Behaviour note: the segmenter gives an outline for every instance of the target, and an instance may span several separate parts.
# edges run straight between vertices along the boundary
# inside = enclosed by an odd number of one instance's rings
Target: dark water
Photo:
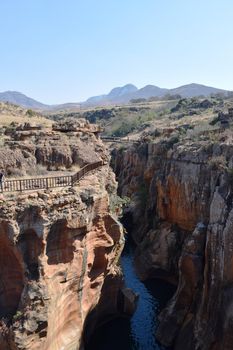
[[[157,342],[155,336],[155,331],[158,323],[157,318],[159,312],[166,304],[174,292],[174,287],[160,280],[153,280],[142,283],[138,278],[135,272],[133,264],[133,246],[127,242],[121,258],[121,262],[124,274],[126,286],[132,289],[139,294],[139,297],[137,309],[131,320],[120,318],[107,323],[96,331],[92,338],[90,343],[87,348],[89,350],[162,350],[166,349]]]

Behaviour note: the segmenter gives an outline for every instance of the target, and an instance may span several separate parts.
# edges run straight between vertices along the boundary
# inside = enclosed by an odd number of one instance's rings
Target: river
[[[167,283],[160,280],[151,280],[144,283],[139,280],[135,272],[133,261],[133,253],[134,249],[133,244],[127,241],[121,259],[121,263],[124,275],[126,287],[130,288],[139,295],[138,303],[136,311],[130,320],[121,318],[116,319],[109,322],[97,330],[93,336],[87,350],[163,350],[167,349],[159,344],[155,337],[155,331],[158,324],[157,318],[159,313],[174,292],[174,287]]]

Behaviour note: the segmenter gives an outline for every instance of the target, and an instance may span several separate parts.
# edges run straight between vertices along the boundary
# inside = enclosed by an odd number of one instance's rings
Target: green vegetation
[[[28,109],[26,112],[26,115],[30,118],[36,115],[36,114],[32,109]]]
[[[138,99],[134,99],[130,100],[130,103],[135,103],[136,104],[140,103],[144,103],[148,101],[144,98],[136,98]]]
[[[143,129],[150,125],[150,123],[161,118],[161,116],[165,116],[169,111],[176,103],[175,101],[160,101],[158,102],[154,102],[137,105],[118,106],[106,108],[94,108],[94,109],[82,112],[64,113],[54,114],[48,117],[57,121],[66,118],[83,118],[87,119],[90,123],[97,123],[101,125],[105,130],[105,136],[125,136],[132,132]]]
[[[178,95],[168,95],[162,98],[152,97],[147,100],[141,98],[132,100],[131,104],[118,106],[100,107],[82,111],[65,113],[54,114],[48,117],[54,120],[63,120],[66,118],[84,118],[92,123],[96,123],[103,127],[105,136],[125,137],[134,134],[134,138],[143,138],[144,141],[150,140],[153,142],[156,138],[156,141],[166,140],[171,137],[178,134],[179,139],[187,137],[194,141],[202,140],[210,138],[213,142],[218,136],[218,130],[221,126],[219,122],[218,113],[225,110],[233,105],[233,98],[228,97],[224,98],[218,95],[214,95],[208,98],[203,96],[191,98],[182,98]],[[172,145],[180,140],[176,139],[170,140]]]
[[[16,321],[22,318],[23,317],[23,313],[22,312],[18,310],[14,316],[13,315],[13,320]]]
[[[120,217],[122,215],[122,211],[124,207],[128,206],[130,202],[130,198],[126,196],[125,196],[121,198],[120,196],[116,195],[112,195],[110,198],[110,212],[113,214],[117,215],[117,217]]]
[[[178,94],[172,95],[168,93],[168,94],[165,95],[161,97],[155,96],[153,96],[147,99],[145,98],[140,98],[132,99],[131,98],[130,103],[137,104],[149,102],[162,101],[178,100],[182,98],[181,95]]]

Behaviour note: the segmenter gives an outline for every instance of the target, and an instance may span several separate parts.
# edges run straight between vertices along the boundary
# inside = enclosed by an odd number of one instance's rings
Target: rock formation
[[[49,128],[42,129],[27,123],[21,126],[9,128],[5,131],[4,147],[0,148],[0,168],[3,168],[8,175],[16,175],[20,176],[32,173],[35,168],[33,175],[38,175],[38,171],[50,171],[71,170],[75,171],[78,167],[82,167],[85,165],[102,159],[108,161],[109,157],[101,141],[98,136],[100,130],[99,127],[85,122],[81,119],[78,123],[70,121],[66,123],[54,125],[53,129]]]
[[[128,218],[131,222],[133,237],[137,245],[135,261],[139,275],[142,279],[158,277],[163,278],[177,284],[177,291],[160,316],[160,324],[157,330],[157,337],[164,345],[172,346],[177,350],[229,350],[233,348],[233,341],[231,329],[233,322],[232,306],[233,300],[232,288],[233,284],[232,252],[233,232],[232,224],[233,216],[233,207],[232,202],[233,194],[232,179],[233,157],[233,148],[230,142],[221,142],[208,139],[195,142],[186,139],[179,143],[173,143],[169,139],[154,143],[138,143],[127,149],[121,149],[113,151],[113,164],[119,183],[119,191],[122,196],[129,196],[131,200],[131,205],[128,212]]]
[[[56,190],[34,191],[4,195],[1,200],[0,217],[0,350],[65,350],[84,349],[84,340],[87,342],[94,328],[100,323],[116,315],[132,313],[132,296],[124,287],[121,271],[118,265],[118,260],[124,245],[124,238],[121,226],[109,209],[110,197],[115,195],[116,183],[111,169],[107,164],[87,175],[75,187]],[[81,166],[82,162],[97,158],[104,160],[108,159],[108,155],[102,143],[94,134],[81,132],[70,137],[57,132],[43,133],[36,143],[37,131],[33,131],[29,139],[20,143],[17,151],[10,145],[8,152],[12,152],[12,159],[20,162],[20,166],[27,164],[28,158],[36,164],[41,163],[50,165],[49,161],[69,167],[70,163]],[[48,145],[56,141],[64,157],[55,157]],[[1,161],[7,172],[7,165],[10,160],[7,156]],[[79,162],[74,160],[74,149],[78,152]],[[22,158],[18,159],[14,152],[21,152]],[[87,145],[85,155],[83,145]],[[39,157],[37,149],[42,149]],[[66,140],[67,144],[60,144]]]

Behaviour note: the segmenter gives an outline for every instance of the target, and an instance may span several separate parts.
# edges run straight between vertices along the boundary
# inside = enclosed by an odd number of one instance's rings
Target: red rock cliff
[[[8,199],[1,207],[0,234],[0,252],[1,280],[0,307],[2,320],[1,325],[0,349],[52,349],[78,349],[82,344],[82,337],[85,321],[89,313],[98,305],[104,286],[105,280],[111,277],[112,289],[106,297],[109,304],[109,310],[104,310],[105,313],[113,314],[117,312],[117,295],[123,286],[120,269],[116,265],[124,243],[124,238],[120,224],[109,212],[109,196],[106,188],[114,183],[114,179],[108,165],[82,180],[77,188],[60,192],[42,193],[18,196],[17,201]]]
[[[0,218],[0,350],[67,350],[84,348],[84,334],[87,342],[97,324],[120,314],[131,312],[130,295],[125,292],[121,271],[118,265],[118,260],[124,245],[124,239],[122,227],[110,211],[110,197],[115,196],[116,184],[114,174],[107,164],[85,176],[75,187],[50,190],[31,191],[23,193],[5,194],[1,199]],[[21,141],[17,147],[15,140],[8,151],[12,156],[12,162],[7,156],[2,158],[2,165],[8,170],[9,162],[13,168],[19,152],[21,154],[18,166],[27,171],[30,160],[36,164],[38,162],[61,165],[68,168],[70,163],[81,166],[85,163],[101,159],[106,161],[109,157],[101,141],[89,131],[66,134],[43,131],[41,135],[33,132],[28,141]],[[39,155],[39,148],[46,153]],[[66,160],[70,153],[70,162]],[[61,157],[56,157],[60,151]],[[67,156],[66,146],[69,152]]]
[[[128,149],[113,152],[113,162],[119,183],[119,190],[121,194],[131,197],[130,217],[132,217],[133,237],[138,246],[135,260],[138,272],[142,279],[157,277],[164,278],[177,284],[177,290],[167,307],[160,315],[160,323],[157,333],[158,339],[165,345],[172,346],[178,350],[189,349],[214,350],[233,349],[233,339],[231,333],[233,318],[231,307],[233,301],[232,292],[233,281],[232,252],[233,233],[232,226],[233,195],[232,176],[233,147],[229,144],[208,142],[187,142],[180,144],[171,145],[167,142],[136,144]]]

